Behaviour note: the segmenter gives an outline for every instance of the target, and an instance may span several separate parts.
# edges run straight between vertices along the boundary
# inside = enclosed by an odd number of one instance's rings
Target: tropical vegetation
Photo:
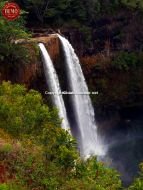
[[[0,86],[0,190],[76,190],[119,190],[123,189],[134,190],[143,190],[143,167],[141,163],[140,168],[140,174],[128,188],[124,188],[121,182],[120,176],[117,171],[111,168],[105,163],[98,161],[96,157],[92,157],[86,160],[81,159],[77,148],[77,144],[75,140],[68,131],[64,131],[61,127],[61,121],[58,116],[58,112],[57,108],[52,107],[46,104],[41,94],[34,90],[28,89],[22,85],[18,84],[11,84],[11,82],[3,82]],[[17,20],[10,22],[5,19],[0,12],[0,66],[4,66],[8,64],[16,64],[27,63],[30,55],[28,49],[24,46],[14,43],[17,39],[22,38],[26,39],[30,36],[25,27],[24,17],[27,16],[27,22],[32,22],[36,16],[37,22],[45,26],[59,27],[64,26],[72,27],[75,26],[81,30],[84,34],[88,35],[88,39],[91,40],[90,33],[91,27],[94,23],[96,17],[106,13],[114,14],[117,9],[125,8],[129,9],[139,9],[142,13],[143,5],[142,0],[117,0],[113,1],[109,0],[104,1],[100,0],[58,0],[52,1],[40,0],[15,0],[23,9],[22,15]],[[141,63],[137,53],[120,52],[112,61],[111,65],[117,69],[128,71],[130,65],[133,69]],[[6,1],[0,1],[0,10]]]

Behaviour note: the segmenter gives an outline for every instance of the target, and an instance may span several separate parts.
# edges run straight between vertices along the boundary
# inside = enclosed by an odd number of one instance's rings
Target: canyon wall
[[[8,81],[9,80],[13,83],[18,83],[27,85],[25,86],[29,88],[30,88],[32,83],[37,80],[37,78],[43,75],[42,63],[40,58],[40,54],[38,46],[38,43],[44,43],[55,65],[56,64],[57,65],[59,61],[60,57],[59,41],[58,40],[56,36],[52,35],[48,36],[50,37],[42,37],[32,38],[28,40],[25,40],[21,39],[16,41],[15,43],[19,45],[19,49],[21,46],[25,46],[28,50],[30,52],[30,56],[28,62],[23,63],[19,63],[19,62],[15,65],[14,65],[10,63],[0,63],[0,82],[2,82],[4,80]]]
[[[82,40],[82,35],[78,30],[73,30],[65,31],[64,29],[63,34],[69,39],[73,46],[80,59],[82,68],[89,87],[89,91],[98,91],[100,95],[96,95],[91,97],[96,108],[97,115],[102,116],[114,113],[110,110],[115,110],[116,120],[119,119],[116,113],[117,112],[125,108],[129,109],[133,107],[143,106],[143,67],[141,66],[137,68],[129,70],[121,70],[115,69],[110,66],[111,57],[116,53],[116,49],[112,50],[110,47],[114,45],[110,43],[108,45],[106,41],[108,35],[104,38],[97,36],[101,41],[104,45],[102,51],[99,51],[101,46],[97,48],[98,52],[95,52],[95,46],[91,52],[91,48],[86,47]],[[59,40],[55,34],[42,36],[32,38],[26,41],[18,40],[19,46],[24,44],[29,50],[31,55],[30,63],[21,64],[19,63],[15,66],[8,64],[0,64],[0,81],[5,80],[9,80],[13,83],[17,83],[24,84],[30,89],[31,88],[38,90],[44,95],[45,90],[47,90],[47,86],[45,80],[42,63],[39,50],[37,44],[41,42],[44,43],[58,72],[59,75],[63,75],[60,71],[60,69],[63,65],[63,59],[61,53],[61,48]],[[128,42],[128,46],[130,52],[134,43],[134,39]],[[104,27],[109,27],[106,20]],[[120,20],[114,25],[117,27]],[[122,50],[125,51],[124,47],[122,42]],[[113,24],[110,20],[110,24],[113,25]],[[107,34],[103,32],[104,36]],[[129,38],[126,36],[127,40]],[[127,43],[125,40],[124,43]],[[37,48],[36,50],[35,45]]]

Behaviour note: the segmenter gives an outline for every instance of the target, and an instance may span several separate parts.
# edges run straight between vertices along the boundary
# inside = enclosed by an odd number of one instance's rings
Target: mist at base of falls
[[[104,162],[111,167],[116,169],[120,174],[124,185],[127,186],[132,183],[134,179],[139,173],[139,165],[143,160],[143,129],[142,131],[143,123],[143,115],[141,111],[136,111],[136,114],[134,113],[126,118],[122,118],[121,121],[117,122],[116,126],[109,128],[111,129],[105,130],[103,128],[102,134],[105,138],[105,142],[108,146],[108,150],[106,155],[102,158],[103,162]],[[108,119],[106,119],[107,124],[108,123]],[[102,119],[100,122],[102,126]]]

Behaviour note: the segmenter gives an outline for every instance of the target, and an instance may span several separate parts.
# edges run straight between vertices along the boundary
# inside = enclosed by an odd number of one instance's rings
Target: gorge
[[[91,127],[93,124],[94,128],[90,130],[89,135],[85,135],[82,140],[83,144],[80,144],[81,140],[76,135],[76,131],[72,126],[72,133],[77,139],[78,143],[78,147],[82,146],[82,155],[96,154],[100,157],[112,167],[117,168],[123,176],[122,178],[125,184],[129,184],[132,180],[134,176],[138,171],[138,165],[142,160],[142,152],[140,148],[140,142],[143,138],[138,136],[141,131],[142,116],[139,118],[132,114],[136,108],[135,103],[139,104],[141,100],[141,96],[135,96],[135,101],[130,102],[128,98],[128,89],[132,83],[134,86],[139,85],[141,90],[141,83],[134,84],[134,78],[138,81],[142,81],[142,68],[136,73],[123,71],[121,72],[117,70],[111,72],[111,68],[104,69],[92,64],[92,60],[83,58],[80,58],[82,69],[88,85],[89,90],[85,86],[83,91],[99,91],[99,95],[95,95],[91,97],[96,113],[95,118],[91,119]],[[45,37],[39,37],[31,39],[29,42],[26,42],[27,46],[31,46],[33,48],[31,44],[44,43],[47,50],[48,51],[57,73],[61,86],[61,90],[66,91],[73,91],[72,78],[79,81],[81,80],[78,74],[82,72],[80,68],[78,72],[74,71],[75,67],[73,64],[73,77],[70,77],[68,69],[68,62],[70,62],[70,66],[72,66],[73,62],[78,64],[78,59],[73,52],[71,45],[61,37],[64,41],[64,45],[67,47],[64,51],[64,48],[56,34]],[[1,71],[1,80],[10,80],[14,83],[17,82],[26,84],[28,88],[33,88],[41,92],[46,100],[47,96],[44,92],[47,90],[47,84],[52,79],[47,79],[47,83],[44,76],[45,69],[42,65],[41,61],[38,56],[34,53],[35,49],[33,52],[33,60],[30,64],[22,65],[15,68],[15,75],[10,75],[13,71],[13,67],[7,69],[3,67],[6,70]],[[68,96],[64,95],[64,100],[70,122],[74,126],[76,122],[79,122],[79,117],[74,120],[75,116],[70,113],[75,113],[76,105],[80,103],[81,100],[72,100],[72,95],[69,95],[71,100],[66,101]],[[97,129],[94,121],[96,117],[96,124],[97,122],[99,136],[98,141],[96,135]],[[128,106],[128,100],[133,106],[133,112]],[[126,156],[123,160],[121,158],[123,154],[122,151],[125,151]],[[87,134],[86,128],[86,121],[82,123],[85,124],[84,134]],[[81,85],[79,85],[75,91],[81,91]],[[133,154],[130,162],[128,162],[129,155]],[[66,53],[72,55],[72,58],[66,57]],[[63,112],[61,118],[65,115],[65,108]],[[94,109],[90,107],[91,103],[87,104],[92,110]],[[136,127],[140,131],[136,133]],[[81,132],[78,128],[78,133],[81,134]],[[75,81],[73,85],[78,85]],[[89,113],[93,118],[93,113]],[[138,155],[134,152],[138,150]],[[85,62],[91,62],[87,65]],[[82,109],[85,110],[85,109],[82,104]],[[18,42],[21,47],[22,43]],[[94,144],[97,145],[95,150]],[[79,79],[75,79],[77,75]],[[69,106],[69,104],[73,104],[73,106]],[[124,142],[122,142],[122,138],[124,138]],[[82,97],[88,97],[86,95]],[[86,100],[82,100],[83,103]],[[142,111],[138,113],[142,114]],[[84,111],[83,114],[87,114]],[[50,91],[55,91],[54,89]]]
[[[109,122],[107,118],[106,125],[111,125],[107,132],[106,128],[101,130],[105,132],[97,132],[97,127],[95,121],[94,111],[91,104],[91,101],[87,95],[79,95],[78,93],[87,92],[89,91],[85,83],[85,80],[80,67],[78,58],[75,53],[70,43],[64,38],[59,35],[58,36],[61,42],[61,46],[63,57],[63,62],[62,67],[66,67],[62,71],[63,78],[67,81],[63,89],[65,91],[75,92],[63,99],[70,99],[66,104],[66,108],[72,133],[76,137],[78,144],[78,146],[81,156],[88,157],[91,155],[96,155],[99,159],[103,160],[108,163],[112,167],[117,168],[121,173],[123,175],[122,178],[125,184],[129,184],[134,176],[134,173],[138,171],[137,166],[141,161],[142,156],[142,152],[139,148],[142,140],[142,135],[138,135],[141,133],[141,124],[142,122],[141,117],[137,119],[133,119],[132,124],[130,122],[132,121],[127,121],[127,123],[121,122],[119,123],[119,131],[117,126],[116,130],[111,128],[113,124]],[[140,152],[138,156],[133,152],[137,149]],[[126,156],[123,160],[122,158],[122,150]],[[102,125],[103,120],[102,122],[98,122],[99,126]],[[130,163],[128,160],[130,156],[132,155]],[[136,123],[136,122],[138,122],[138,127]],[[128,167],[131,168],[133,169],[128,169]],[[113,115],[115,114],[113,110]],[[123,138],[125,140],[120,140]],[[124,128],[122,129],[123,124]],[[128,127],[131,126],[131,129]],[[98,130],[100,131],[100,127]]]
[[[143,190],[143,132],[142,128],[143,124],[143,12],[143,0],[81,0],[43,0],[39,1],[31,0],[0,0],[0,7],[0,189],[5,190],[99,190]],[[7,4],[16,4],[22,12],[17,19],[10,21],[2,14]]]

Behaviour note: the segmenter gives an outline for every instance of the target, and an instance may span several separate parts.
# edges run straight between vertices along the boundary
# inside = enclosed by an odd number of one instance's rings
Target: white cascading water
[[[55,95],[50,95],[52,96],[52,100],[55,107],[57,107],[59,112],[59,116],[62,120],[62,129],[63,127],[66,131],[67,130],[69,129],[69,125],[67,117],[67,115],[64,103],[63,98],[61,94],[61,89],[59,83],[59,82],[55,69],[53,65],[53,63],[44,45],[45,44],[39,43],[39,46],[40,48],[43,61],[45,77],[46,77],[46,81],[49,87],[49,89],[50,91],[55,93]]]
[[[74,93],[71,96],[73,109],[75,113],[76,120],[79,133],[77,138],[78,144],[80,150],[81,156],[86,157],[90,156],[91,155],[104,156],[106,151],[101,141],[101,139],[97,133],[97,128],[95,123],[95,119],[94,110],[91,101],[90,97],[88,94],[84,95],[82,95],[88,92],[88,88],[81,68],[78,57],[76,55],[73,48],[67,39],[59,35],[58,36],[61,42],[64,53],[65,59],[65,64],[70,90]]]

